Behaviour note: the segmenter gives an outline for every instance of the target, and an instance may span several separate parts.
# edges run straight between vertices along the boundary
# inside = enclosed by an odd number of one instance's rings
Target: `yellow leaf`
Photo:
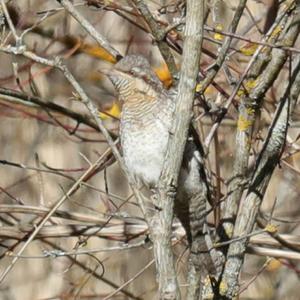
[[[267,268],[266,269],[271,272],[273,271],[277,271],[282,265],[281,262],[277,259],[271,259],[271,260],[267,266]]]
[[[246,56],[252,56],[258,47],[258,44],[250,43],[247,44],[241,48],[240,49],[241,53],[245,55]]]
[[[245,109],[247,110],[246,111],[248,115],[254,115],[255,113],[255,109],[251,108],[253,107],[249,107]]]
[[[277,226],[272,224],[267,224],[267,226],[265,228],[266,231],[270,233],[276,233],[277,231]]]
[[[224,37],[220,32],[219,34],[218,32],[214,34],[214,39],[217,40],[221,41],[225,38]],[[222,31],[223,29],[223,25],[221,24],[217,24],[215,27],[216,30],[218,31]]]
[[[154,70],[156,74],[159,78],[164,84],[167,88],[168,87],[172,84],[172,78],[170,73],[168,69],[166,64],[164,63],[159,67],[154,69]]]
[[[221,295],[225,295],[228,289],[228,287],[227,283],[222,280],[219,286],[220,293]]]
[[[120,116],[120,108],[117,102],[114,102],[111,108],[102,112],[99,112],[99,117],[104,120],[111,118],[119,118]]]
[[[204,280],[204,284],[206,293],[205,298],[207,300],[213,299],[214,297],[214,295],[212,289],[212,283],[210,278],[209,275],[207,275]]]
[[[245,93],[244,89],[239,89],[237,93],[238,96],[240,97],[245,94]]]
[[[83,44],[80,48],[81,51],[89,55],[102,59],[111,63],[116,63],[116,60],[114,56],[113,56],[107,51],[103,48],[99,46],[96,46],[88,44]]]
[[[197,84],[195,90],[196,92],[200,92],[202,88],[202,85],[201,84]]]
[[[226,236],[230,238],[233,236],[233,232],[234,228],[232,224],[231,223],[227,223],[225,227],[224,226]]]

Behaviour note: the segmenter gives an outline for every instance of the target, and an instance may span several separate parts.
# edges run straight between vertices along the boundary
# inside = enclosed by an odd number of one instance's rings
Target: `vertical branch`
[[[245,188],[245,181],[248,168],[248,162],[250,151],[252,132],[256,116],[256,112],[260,107],[263,96],[275,80],[286,60],[287,56],[286,51],[277,50],[273,50],[276,54],[273,59],[269,59],[272,49],[260,46],[254,54],[230,98],[232,98],[243,81],[246,88],[249,83],[253,83],[254,87],[245,92],[242,97],[239,112],[238,122],[237,126],[234,167],[233,176],[228,186],[229,195],[226,200],[223,212],[221,222],[218,229],[221,240],[226,240],[232,237],[233,233],[233,228],[238,208],[239,203]],[[281,36],[283,44],[293,44],[297,35],[297,30],[295,27],[291,29],[286,23],[287,16],[287,12],[290,11],[290,5],[280,14],[270,30],[267,34],[263,41],[275,42]],[[281,22],[284,24],[283,30],[279,32],[275,30]],[[208,288],[205,293],[210,293]],[[228,250],[224,249],[225,253]]]
[[[229,196],[225,206],[222,220],[223,232],[226,238],[231,238],[233,233],[234,220],[238,209],[238,204],[244,190],[246,175],[248,168],[248,162],[251,146],[252,133],[258,109],[259,109],[264,95],[274,82],[287,59],[287,52],[279,49],[273,49],[270,61],[267,66],[259,58],[252,67],[249,72],[245,86],[255,85],[255,86],[244,93],[239,109],[239,114],[237,126],[236,141],[236,157],[234,163],[234,174],[228,188],[229,192]],[[295,15],[290,21],[286,23],[284,28],[279,37],[281,45],[292,46],[296,40],[299,30],[298,26],[291,26],[298,15]]]
[[[263,151],[261,154],[260,160],[253,178],[247,195],[240,212],[237,218],[237,222],[234,234],[234,238],[250,233],[254,226],[257,213],[272,174],[280,158],[281,151],[285,141],[288,119],[288,108],[289,106],[288,97],[285,97],[279,106],[277,112],[276,122],[271,130]],[[245,239],[232,243],[229,248],[228,257],[220,286],[220,291],[221,295],[225,295],[230,299],[236,295],[238,286],[238,275],[243,261],[245,249],[247,242],[246,237]]]
[[[162,209],[156,211],[151,228],[154,244],[154,253],[157,265],[159,288],[161,299],[180,299],[180,294],[174,265],[174,261],[171,246],[171,229],[173,218],[173,209],[179,171],[181,166],[183,154],[188,133],[189,124],[191,120],[193,103],[196,83],[196,79],[199,69],[199,65],[203,32],[204,6],[204,0],[189,0],[187,3],[187,10],[185,34],[183,49],[182,67],[181,69],[173,123],[172,135],[170,137],[166,156],[161,176],[158,184],[158,188],[156,196]]]
[[[234,234],[234,238],[245,236],[253,230],[256,220],[257,214],[273,172],[280,159],[285,142],[290,114],[290,92],[299,92],[300,88],[298,84],[300,79],[300,64],[299,60],[295,68],[291,79],[281,99],[276,112],[273,123],[270,128],[269,132],[257,162],[254,174],[251,181],[247,194],[237,218]],[[228,299],[232,299],[238,292],[238,276],[243,262],[246,249],[248,243],[248,239],[244,238],[230,244],[227,257],[228,257],[225,267],[220,285],[220,294]]]

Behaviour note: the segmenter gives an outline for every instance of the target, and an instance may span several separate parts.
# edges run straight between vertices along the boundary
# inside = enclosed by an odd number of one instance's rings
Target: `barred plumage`
[[[128,55],[118,62],[108,75],[115,87],[123,104],[120,126],[120,134],[124,160],[128,170],[138,183],[142,183],[151,188],[156,187],[161,173],[167,148],[168,141],[171,130],[173,114],[175,107],[175,93],[165,89],[160,81],[151,68],[149,63],[144,57],[136,55]],[[192,249],[195,253],[194,257],[198,257],[197,251],[201,248],[198,242],[194,243],[197,247],[193,247],[192,240],[203,241],[202,230],[206,215],[205,209],[208,190],[206,185],[201,181],[200,170],[200,164],[201,156],[192,138],[186,144],[182,167],[179,174],[177,195],[175,205],[175,212],[185,228]],[[203,265],[205,260],[201,259],[198,263]]]

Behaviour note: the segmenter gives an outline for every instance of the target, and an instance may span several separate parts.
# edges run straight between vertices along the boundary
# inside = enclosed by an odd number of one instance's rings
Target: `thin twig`
[[[20,256],[39,232],[54,213],[66,200],[69,194],[70,196],[73,192],[73,191],[77,189],[86,176],[93,172],[93,171],[102,160],[102,159],[101,155],[94,164],[85,172],[83,174],[73,185],[69,190],[66,195],[65,195],[57,201],[57,202],[51,209],[43,218],[35,228],[35,229],[30,235],[26,241],[23,245],[19,250],[16,257],[14,257],[12,261],[2,273],[0,276],[0,283],[2,282],[18,260],[18,256]]]
[[[165,42],[166,35],[166,31],[162,28],[161,28],[159,24],[154,18],[151,13],[146,4],[143,0],[132,0],[135,4],[150,28],[153,35],[156,40],[157,44],[158,47],[165,61],[174,80],[177,81],[178,79],[177,69],[174,58],[168,45],[166,41]]]
[[[137,278],[152,265],[154,264],[154,259],[153,259],[146,265],[137,273],[131,278],[117,289],[113,292],[104,298],[103,299],[103,300],[107,300],[112,298],[114,296],[119,292],[123,290],[123,289]]]
[[[117,60],[118,60],[123,56],[114,48],[113,48],[107,40],[88,22],[86,18],[85,18],[77,11],[72,3],[68,0],[58,0],[61,4],[79,23],[97,42],[101,47],[107,51]]]

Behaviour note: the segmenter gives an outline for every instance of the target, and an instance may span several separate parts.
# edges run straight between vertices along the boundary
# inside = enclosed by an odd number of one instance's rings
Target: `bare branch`
[[[86,125],[98,131],[99,131],[99,127],[97,126],[95,122],[91,121],[90,117],[84,115],[71,110],[67,108],[46,100],[43,100],[38,97],[29,95],[13,90],[0,87],[0,99],[6,101],[16,103],[21,103],[25,105],[42,108],[46,110],[51,110],[51,111],[60,113],[71,118],[76,121],[80,124],[81,123]],[[111,132],[109,133],[116,138],[116,136]]]
[[[174,134],[170,136],[167,152],[159,183],[156,197],[161,207],[156,213],[151,224],[154,243],[154,251],[158,273],[159,289],[161,299],[180,299],[180,295],[174,267],[173,256],[171,246],[171,232],[173,217],[173,210],[176,187],[184,149],[188,134],[188,129],[190,124],[197,76],[199,69],[199,63],[201,52],[201,48],[203,33],[204,9],[204,1],[190,0],[187,3],[187,12],[184,44],[183,48],[182,67],[181,69],[172,130]]]
[[[270,129],[257,163],[256,168],[249,187],[246,198],[243,202],[236,223],[233,236],[238,237],[242,235],[248,234],[253,230],[258,211],[260,205],[273,172],[279,161],[285,141],[288,126],[290,103],[289,95],[291,88],[294,83],[296,78],[300,77],[299,68],[299,64],[295,69],[292,78],[287,87],[284,94],[281,99],[277,109],[273,124]],[[237,292],[238,280],[238,276],[243,260],[246,247],[248,240],[243,240],[232,243],[229,248],[225,268],[220,286],[220,293],[225,296],[231,299]],[[299,25],[295,25],[291,27],[291,31],[295,30],[296,35],[299,29]]]
[[[172,76],[175,81],[178,79],[177,70],[177,69],[174,58],[168,45],[166,41],[165,42],[166,35],[166,31],[160,27],[158,23],[154,18],[146,5],[143,0],[132,0],[135,4],[149,26],[156,40],[157,44],[158,47],[166,63]]]
[[[204,93],[207,88],[209,85],[213,80],[217,73],[221,68],[223,64],[228,53],[229,48],[232,40],[232,36],[227,36],[223,43],[223,44],[219,51],[216,61],[214,62],[214,66],[208,71],[205,77],[200,83],[201,89],[200,93]],[[243,13],[247,0],[240,0],[240,1],[236,9],[230,28],[230,34],[235,33],[236,30]]]
[[[245,91],[239,110],[239,117],[237,126],[236,141],[236,157],[234,163],[234,174],[229,186],[229,197],[226,202],[223,219],[223,225],[224,233],[230,238],[233,233],[233,226],[238,207],[238,204],[245,186],[245,180],[247,176],[248,164],[248,159],[250,154],[253,129],[257,115],[257,112],[261,105],[264,95],[273,83],[277,77],[288,57],[288,53],[284,50],[274,49],[272,53],[272,57],[267,66],[258,57],[258,59],[250,70],[245,85],[254,83],[254,87],[249,89],[251,91]],[[296,26],[290,27],[292,20],[287,23],[280,37],[281,39],[280,43],[283,45],[293,45],[297,37],[299,31]],[[263,59],[267,60],[265,53]]]
[[[76,181],[65,195],[59,199],[49,212],[46,214],[35,228],[33,232],[31,233],[26,241],[18,251],[16,257],[14,257],[12,261],[8,266],[2,273],[0,276],[0,282],[2,282],[16,263],[18,259],[18,256],[22,255],[24,251],[39,232],[57,209],[67,200],[69,195],[70,195],[78,188],[85,177],[93,171],[102,160],[102,157],[99,157],[97,161]]]
[[[81,14],[77,11],[69,0],[58,0],[61,4],[79,23],[97,42],[101,47],[107,51],[117,60],[119,60],[122,56],[117,50],[113,48],[105,38],[97,31],[95,29]]]

